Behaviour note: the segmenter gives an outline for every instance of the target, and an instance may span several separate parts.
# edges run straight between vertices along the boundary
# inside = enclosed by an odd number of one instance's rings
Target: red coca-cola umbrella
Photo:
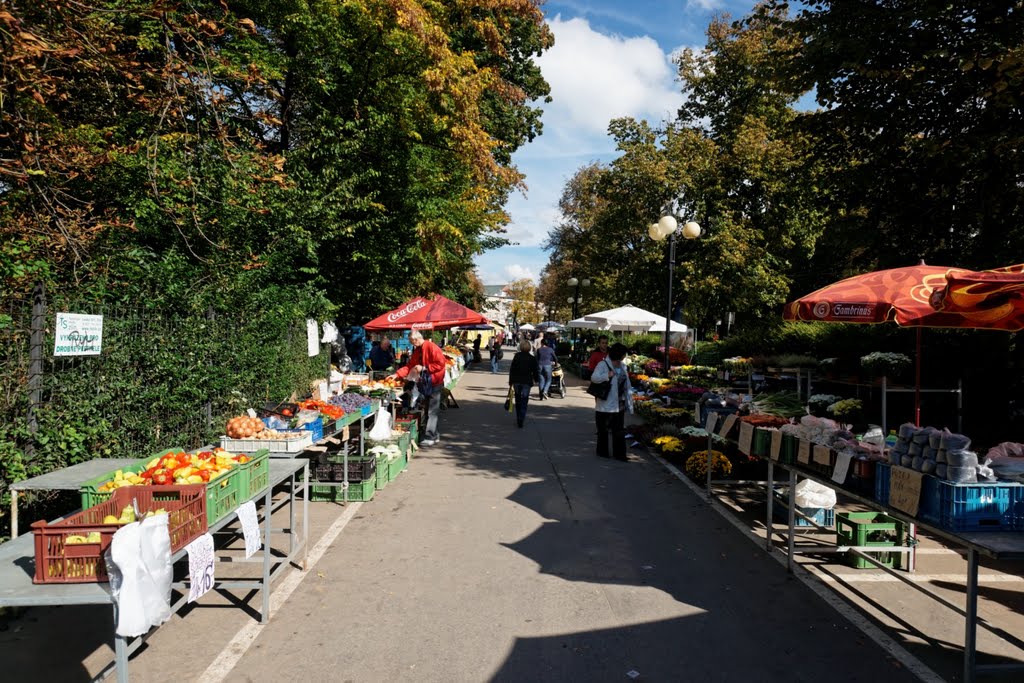
[[[487,324],[489,319],[480,314],[443,296],[435,295],[432,299],[417,297],[363,325],[367,331],[377,331],[407,329],[445,329],[470,325]]]

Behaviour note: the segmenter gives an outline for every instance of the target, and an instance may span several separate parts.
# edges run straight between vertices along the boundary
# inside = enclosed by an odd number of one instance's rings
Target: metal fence
[[[216,441],[226,416],[266,402],[286,400],[293,392],[303,396],[314,378],[323,377],[328,369],[329,349],[321,346],[319,357],[308,357],[305,321],[276,319],[271,312],[263,315],[207,311],[199,314],[155,308],[144,303],[121,305],[63,297],[47,298],[40,287],[32,297],[6,298],[0,308],[0,497],[6,499],[8,483],[96,457],[142,457],[168,447],[192,448]],[[55,322],[58,311],[103,315],[102,352],[96,356],[55,356]]]

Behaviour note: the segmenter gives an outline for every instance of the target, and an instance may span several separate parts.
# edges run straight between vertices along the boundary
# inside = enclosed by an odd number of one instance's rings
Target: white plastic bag
[[[804,508],[821,508],[830,509],[834,508],[837,500],[835,491],[833,489],[808,479],[805,479],[797,484],[795,491],[795,501],[797,506]]]
[[[140,636],[148,632],[151,627],[162,624],[171,617],[170,600],[172,573],[170,543],[167,515],[156,515],[140,522],[127,524],[115,533],[106,557],[111,581],[111,590],[118,607],[116,633],[124,637]]]
[[[391,428],[391,415],[385,407],[381,406],[378,410],[373,426],[368,435],[368,438],[373,441],[385,440],[391,438],[392,431]]]

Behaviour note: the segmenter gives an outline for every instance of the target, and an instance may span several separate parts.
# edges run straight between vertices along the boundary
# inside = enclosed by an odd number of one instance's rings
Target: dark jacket
[[[488,346],[489,354],[489,359],[494,359],[496,356],[498,360],[501,360],[503,356],[503,350],[499,341],[495,339]]]
[[[539,367],[536,359],[531,353],[520,351],[515,354],[511,364],[509,375],[509,384],[523,384],[532,386],[535,382],[539,382]]]

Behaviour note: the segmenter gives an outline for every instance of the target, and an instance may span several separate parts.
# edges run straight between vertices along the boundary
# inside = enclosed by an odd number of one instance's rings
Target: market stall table
[[[296,560],[301,550],[302,567],[305,571],[308,548],[308,496],[309,466],[307,460],[292,459],[288,460],[276,459],[270,461],[269,482],[268,487],[250,498],[254,503],[263,500],[263,550],[261,558],[249,558],[253,562],[263,562],[262,576],[257,579],[228,579],[215,581],[213,588],[217,590],[243,588],[262,591],[261,623],[266,623],[270,616],[270,589],[274,578]],[[86,605],[113,605],[115,612],[114,623],[117,623],[116,607],[108,583],[54,584],[34,584],[34,541],[30,534],[0,545],[0,606],[32,607]],[[34,479],[45,479],[48,485],[40,488],[58,488],[76,490],[83,480],[111,471],[109,460],[105,460],[106,469],[83,468],[78,465]],[[129,645],[128,639],[114,635],[115,661],[96,677],[102,679],[112,667],[116,669],[118,683],[126,683],[128,679],[127,663],[130,654],[141,645],[146,636],[135,639]],[[224,529],[238,520],[234,514],[229,514],[209,527],[209,532],[238,537],[241,531]],[[271,549],[272,532],[286,533],[289,539],[287,556],[275,556]],[[287,528],[273,528],[271,523],[272,513],[287,503],[289,507],[289,524]],[[303,507],[301,537],[297,536],[295,501],[297,492],[302,492]],[[187,603],[188,591],[187,584],[175,583],[174,588],[185,593],[170,607],[175,613]],[[286,482],[288,495],[275,506],[272,495],[274,489]],[[172,563],[187,559],[187,551],[183,549],[172,555]],[[247,561],[239,558],[232,558],[232,563]],[[124,460],[115,460],[114,468]],[[77,483],[71,486],[72,477]],[[104,460],[91,461],[101,464]]]
[[[878,548],[840,547],[836,550],[853,552],[859,557],[957,612],[965,617],[965,638],[963,672],[963,682],[972,683],[977,674],[1016,671],[1024,671],[1024,664],[976,665],[978,582],[979,555],[995,560],[1024,561],[1024,532],[953,532],[923,521],[859,493],[840,487],[828,476],[786,463],[782,463],[765,456],[756,456],[768,462],[767,486],[773,488],[774,467],[778,465],[789,472],[788,531],[786,542],[787,564],[789,571],[793,571],[793,563],[797,508],[795,497],[798,476],[836,489],[844,496],[864,506],[901,520],[912,528],[916,527],[953,544],[965,548],[967,552],[966,591],[966,603],[963,609],[949,602],[865,553]],[[773,548],[772,535],[773,494],[767,494],[767,547],[770,552]],[[891,551],[900,552],[899,547]]]

